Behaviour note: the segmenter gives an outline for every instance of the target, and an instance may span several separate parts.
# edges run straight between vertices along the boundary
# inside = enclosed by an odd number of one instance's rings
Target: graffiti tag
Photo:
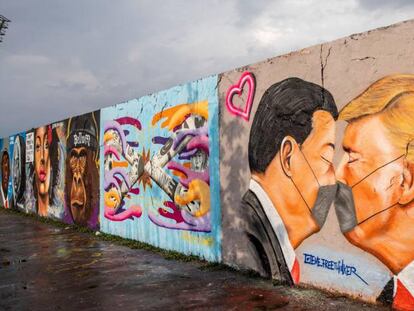
[[[74,134],[74,144],[75,146],[82,145],[90,146],[91,139],[89,134],[84,134],[81,132],[79,132],[78,135]]]
[[[364,284],[369,285],[357,272],[356,267],[349,265],[345,264],[344,260],[330,260],[316,256],[310,254],[304,253],[304,263],[309,265],[313,265],[321,268],[330,270],[335,271],[339,274],[347,276],[356,275]]]
[[[228,89],[226,97],[226,106],[229,111],[233,114],[241,117],[247,121],[249,121],[250,117],[251,108],[252,108],[255,91],[255,79],[253,74],[249,72],[244,72],[240,78],[237,84],[233,85]],[[240,108],[235,106],[233,102],[233,96],[237,94],[239,97],[242,95],[244,87],[247,84],[248,87],[247,100],[244,108]]]

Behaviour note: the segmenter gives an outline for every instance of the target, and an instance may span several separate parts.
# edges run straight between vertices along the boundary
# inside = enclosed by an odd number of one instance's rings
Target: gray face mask
[[[307,159],[301,150],[299,149],[302,154],[316,181],[319,187],[316,200],[312,208],[308,204],[294,181],[292,177],[291,180],[311,214],[313,218],[320,228],[322,228],[325,222],[331,206],[335,199],[337,191],[337,184],[321,186],[317,178],[315,173]]]
[[[370,173],[354,184],[355,185],[350,186],[338,181],[338,189],[336,194],[335,203],[335,209],[341,231],[344,233],[351,231],[357,226],[363,223],[387,210],[397,205],[397,202],[375,213],[358,222],[355,205],[354,198],[352,190],[363,181],[368,177],[387,165],[405,156],[406,155],[402,155],[397,158],[381,166]]]

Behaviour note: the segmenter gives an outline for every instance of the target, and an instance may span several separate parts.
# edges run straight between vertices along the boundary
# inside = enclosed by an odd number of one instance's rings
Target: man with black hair
[[[251,179],[249,189],[243,197],[240,213],[244,220],[236,246],[242,255],[240,261],[242,266],[256,271],[261,275],[293,285],[299,282],[299,265],[294,250],[308,237],[321,229],[326,219],[328,211],[336,193],[335,173],[332,163],[334,153],[335,123],[338,113],[333,97],[327,90],[315,84],[296,78],[288,78],[268,88],[261,99],[251,127],[248,150]]]

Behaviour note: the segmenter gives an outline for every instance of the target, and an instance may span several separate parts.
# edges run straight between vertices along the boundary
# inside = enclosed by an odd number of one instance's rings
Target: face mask
[[[348,232],[352,230],[357,226],[363,223],[387,210],[397,205],[398,202],[391,205],[373,214],[358,222],[355,206],[353,194],[352,190],[363,181],[368,177],[389,164],[396,161],[405,156],[406,155],[402,155],[397,158],[381,166],[373,171],[351,186],[349,186],[341,182],[337,182],[338,184],[338,188],[335,200],[335,209],[341,231],[344,233]]]
[[[292,178],[291,180],[311,214],[313,218],[321,229],[326,220],[330,207],[334,201],[337,190],[337,184],[321,186],[311,166],[303,153],[303,152],[299,149],[303,156],[315,179],[318,184],[318,191],[316,200],[312,208],[308,204]]]

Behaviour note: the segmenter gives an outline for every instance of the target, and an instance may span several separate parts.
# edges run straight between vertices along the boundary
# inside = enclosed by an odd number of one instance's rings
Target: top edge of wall
[[[244,71],[252,67],[257,67],[266,62],[273,61],[280,59],[292,57],[298,55],[302,55],[307,54],[313,49],[322,47],[326,45],[332,45],[337,42],[340,42],[347,39],[358,40],[365,39],[372,35],[381,31],[385,31],[394,29],[406,24],[414,24],[414,19],[410,19],[394,23],[389,25],[371,29],[363,32],[355,33],[332,40],[319,43],[299,49],[283,54],[272,57],[267,58],[263,60],[253,63],[245,65],[219,73],[218,75],[220,75],[231,72],[239,72]]]

